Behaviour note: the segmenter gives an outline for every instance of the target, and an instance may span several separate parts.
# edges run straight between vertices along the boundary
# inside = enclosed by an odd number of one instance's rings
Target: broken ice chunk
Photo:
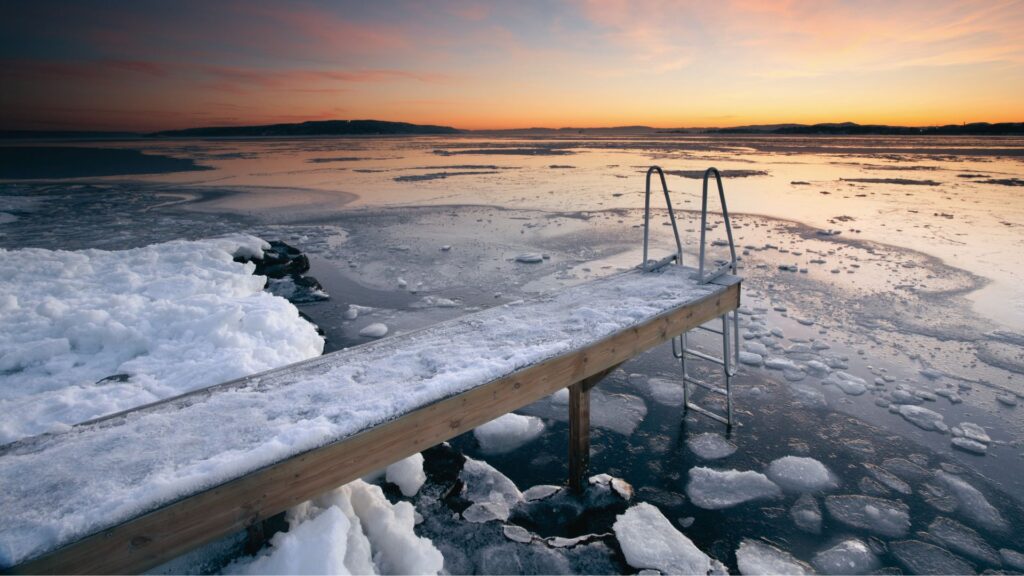
[[[690,539],[677,530],[657,508],[647,503],[640,503],[630,508],[624,513],[616,517],[613,529],[627,563],[635,569],[654,569],[666,574],[692,574],[707,575],[713,571],[720,572],[725,568],[697,548]]]
[[[373,323],[360,330],[359,335],[364,337],[381,338],[385,336],[388,332],[388,327],[382,323]]]
[[[962,575],[975,574],[973,567],[963,560],[942,548],[916,540],[893,542],[889,544],[890,551],[903,566],[913,574],[955,574]]]
[[[892,538],[901,537],[906,534],[910,526],[909,507],[902,502],[860,495],[839,495],[826,497],[825,503],[830,515],[841,523]]]
[[[876,554],[861,540],[852,538],[843,541],[836,545],[815,555],[811,564],[822,574],[866,574],[877,570],[881,564]]]
[[[474,503],[462,513],[466,519],[473,522],[484,522],[492,520],[507,520],[511,508],[524,499],[522,494],[511,480],[485,462],[467,458],[459,477],[463,483],[464,497]]]
[[[944,422],[942,415],[929,409],[918,406],[904,404],[898,407],[898,411],[900,415],[913,424],[925,430],[935,430],[941,432],[945,432],[948,428]]]
[[[948,518],[939,516],[928,526],[928,535],[949,550],[959,553],[979,561],[996,566],[1001,565],[1000,554],[982,538],[976,531]]]
[[[955,436],[962,436],[968,439],[985,444],[991,442],[991,439],[983,428],[976,424],[969,422],[962,422],[957,426],[952,428],[951,433]]]
[[[700,458],[706,460],[713,460],[725,458],[736,452],[737,446],[720,435],[716,433],[709,432],[700,434],[692,437],[687,440],[687,447]]]
[[[981,492],[961,478],[939,469],[935,474],[935,479],[955,497],[958,503],[956,510],[971,522],[980,527],[1000,533],[1008,532],[1010,526],[999,511],[991,505]]]
[[[956,448],[969,452],[982,455],[986,454],[987,450],[987,445],[964,437],[955,437],[951,439],[951,444]]]
[[[515,261],[523,263],[539,263],[543,261],[543,255],[536,253],[525,253],[519,255],[515,257]]]
[[[820,534],[822,522],[822,515],[819,507],[814,497],[808,494],[804,494],[794,503],[789,512],[790,516],[797,528],[805,532],[813,534]]]
[[[426,481],[426,477],[423,467],[424,458],[420,452],[402,460],[397,461],[386,468],[386,481],[397,485],[404,496],[411,497],[416,494]]]
[[[867,463],[864,464],[873,477],[890,489],[905,495],[910,495],[912,492],[911,486],[902,480],[894,474],[883,468]]]
[[[740,573],[746,576],[773,575],[796,575],[815,574],[810,566],[794,557],[789,553],[768,544],[755,540],[744,538],[736,552],[737,562]]]
[[[787,456],[770,462],[767,471],[768,478],[784,490],[791,492],[820,492],[835,489],[838,485],[837,477],[823,464],[819,461],[808,457]]]
[[[683,404],[685,395],[681,382],[660,378],[649,378],[646,383],[647,392],[655,402],[668,406],[677,407]]]
[[[781,496],[781,489],[764,475],[753,471],[743,471],[731,470],[719,471],[701,467],[694,467],[689,472],[690,479],[686,489],[687,494],[694,505],[707,509],[719,509],[726,508],[750,501],[768,498],[776,498]]]
[[[539,418],[512,413],[508,413],[476,428],[473,432],[483,452],[487,454],[498,454],[510,452],[532,441],[542,434],[545,428],[543,421]]]
[[[844,393],[855,396],[864,394],[867,390],[867,382],[861,378],[842,371],[838,371],[829,375],[822,383],[824,386],[830,384],[839,387]]]

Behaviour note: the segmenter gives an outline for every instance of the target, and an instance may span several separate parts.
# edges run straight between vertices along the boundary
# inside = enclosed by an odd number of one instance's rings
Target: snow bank
[[[351,483],[288,511],[289,531],[276,534],[267,549],[255,558],[238,560],[226,569],[226,573],[257,574],[437,574],[443,567],[443,557],[429,539],[416,536],[414,531],[415,513],[413,506],[407,502],[390,504],[379,487],[357,480]]]
[[[233,256],[260,256],[266,243],[252,236],[240,235],[200,241],[175,241],[122,251],[55,251],[39,249],[0,250],[5,272],[0,280],[0,375],[0,445],[193,390],[320,355],[324,344],[312,325],[300,318],[293,304],[262,291],[266,278],[253,275],[254,265],[233,262]]]
[[[664,574],[676,574],[705,575],[711,573],[726,573],[724,567],[697,548],[691,540],[675,528],[659,509],[647,503],[639,503],[617,517],[613,529],[627,563],[638,570],[649,569],[657,570]]]

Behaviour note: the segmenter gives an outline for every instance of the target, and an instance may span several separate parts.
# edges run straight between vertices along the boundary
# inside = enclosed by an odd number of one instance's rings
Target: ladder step
[[[687,375],[683,376],[684,381],[701,387],[713,392],[723,395],[728,396],[729,394],[728,390],[694,378]]]
[[[693,349],[683,348],[682,352],[722,366],[726,366],[724,359],[718,358]]]
[[[650,260],[642,265],[642,270],[649,272],[656,271],[673,262],[678,262],[678,254],[671,254],[657,261]]]
[[[724,424],[731,426],[731,424],[727,418],[697,405],[687,402],[685,407]]]
[[[723,335],[723,331],[701,325],[696,327],[696,329],[704,330],[705,331],[720,335]]]

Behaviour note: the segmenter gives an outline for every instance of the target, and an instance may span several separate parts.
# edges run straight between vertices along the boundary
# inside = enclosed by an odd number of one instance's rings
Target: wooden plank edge
[[[601,372],[739,306],[741,285],[738,281],[713,294],[661,314],[643,325],[624,329],[587,348],[569,352],[455,396],[437,402],[350,437],[289,458],[179,500],[1,571],[12,573],[126,573],[146,570],[224,535],[235,532],[321,494],[472,429],[491,420]]]

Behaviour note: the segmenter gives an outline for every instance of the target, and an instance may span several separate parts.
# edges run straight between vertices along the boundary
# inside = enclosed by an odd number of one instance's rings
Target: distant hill
[[[827,123],[810,125],[798,124],[790,124],[759,126],[745,126],[728,128],[706,129],[703,133],[722,134],[768,134],[827,135],[1024,135],[1024,123],[974,123],[926,127],[915,127],[880,125],[862,125],[851,122]]]
[[[142,134],[131,132],[99,131],[50,130],[0,130],[0,139],[114,139],[137,138],[143,135]]]
[[[649,126],[637,125],[630,126],[602,127],[570,127],[552,128],[540,127],[505,129],[494,129],[474,130],[474,133],[503,135],[554,134],[562,135],[571,134],[609,135],[653,133],[657,130]]]
[[[300,123],[245,126],[204,127],[156,132],[149,135],[159,137],[235,137],[258,136],[319,136],[342,135],[408,135],[431,134],[454,134],[463,132],[451,127],[371,120],[330,120],[326,121],[309,121]]]

